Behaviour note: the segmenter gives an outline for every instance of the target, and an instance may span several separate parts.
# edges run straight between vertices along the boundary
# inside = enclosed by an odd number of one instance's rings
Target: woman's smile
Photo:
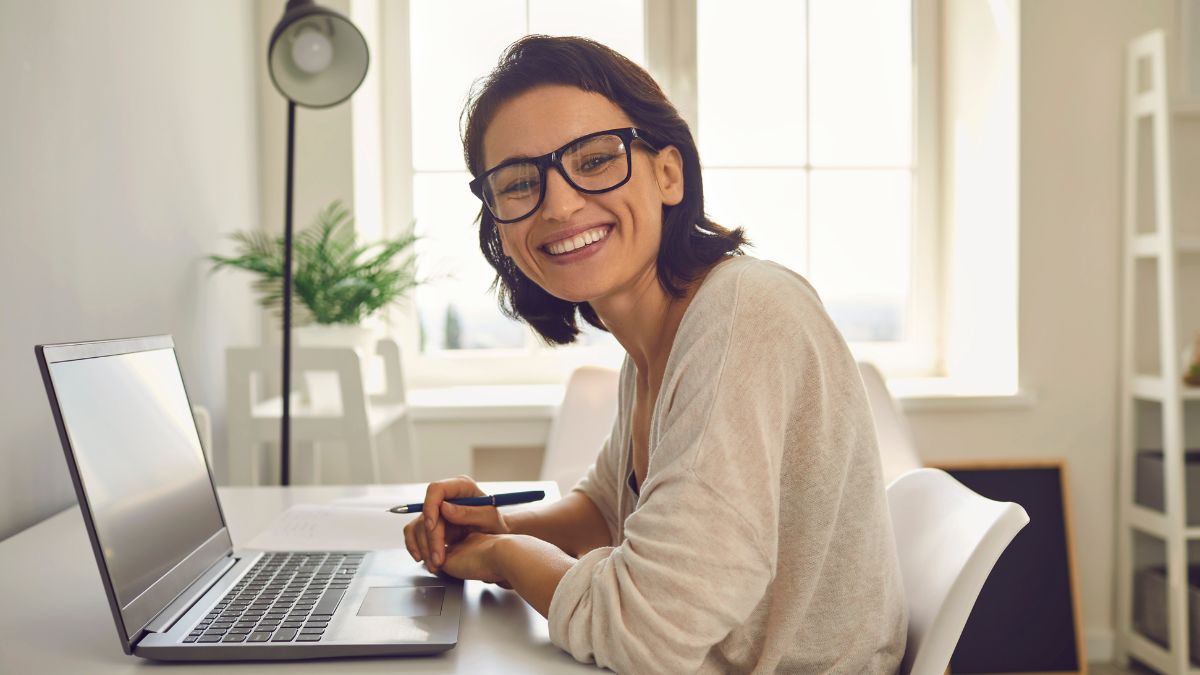
[[[579,261],[592,256],[599,252],[607,241],[610,234],[616,226],[610,223],[590,226],[583,226],[562,231],[552,235],[549,241],[537,247],[553,261],[558,264],[565,264]]]

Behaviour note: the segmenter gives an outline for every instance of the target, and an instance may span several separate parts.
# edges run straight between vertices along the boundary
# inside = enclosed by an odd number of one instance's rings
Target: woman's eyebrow
[[[488,170],[490,170],[513,161],[524,160],[528,160],[541,155],[533,155],[522,153],[519,153],[507,156],[500,160],[492,163],[485,164]]]
[[[511,155],[498,162],[497,165],[509,162],[515,160],[526,160],[531,159],[542,155],[533,155],[525,153],[519,153],[517,154]]]

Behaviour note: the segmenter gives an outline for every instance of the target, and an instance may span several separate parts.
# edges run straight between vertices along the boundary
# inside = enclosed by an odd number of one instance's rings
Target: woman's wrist
[[[551,601],[561,579],[576,561],[553,544],[530,535],[497,535],[490,550],[492,570],[544,617],[548,617]]]
[[[536,540],[536,538],[526,535],[514,533],[495,535],[495,540],[491,548],[492,562],[493,568],[511,583],[511,576],[515,561],[520,558],[520,547],[527,546],[526,540]]]

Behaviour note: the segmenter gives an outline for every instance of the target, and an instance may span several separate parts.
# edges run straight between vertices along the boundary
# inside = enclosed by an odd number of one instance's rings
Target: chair
[[[212,437],[212,426],[211,415],[206,407],[199,405],[192,405],[193,415],[202,449],[210,468],[213,464]]]
[[[874,365],[868,362],[859,362],[858,366],[861,374],[874,420],[885,485],[911,470],[921,468],[923,464],[918,455],[906,417],[892,397],[880,372]]]
[[[552,480],[558,483],[561,495],[568,493],[584,475],[595,460],[612,427],[617,412],[619,374],[617,370],[583,365],[574,371],[568,381],[563,401],[551,425],[540,474],[540,480]]]
[[[976,599],[995,563],[1014,537],[1030,521],[1027,512],[1017,504],[990,500],[974,493],[942,470],[923,468],[902,475],[887,487],[887,495],[909,614],[907,646],[900,671],[901,675],[943,675]]]
[[[345,445],[351,482],[379,482],[383,479],[380,445],[391,450],[392,471],[388,471],[389,482],[412,481],[417,472],[414,435],[409,410],[405,400],[399,346],[391,339],[380,340],[375,347],[385,366],[386,391],[378,395],[368,395],[364,382],[363,356],[350,347],[301,347],[292,350],[293,383],[300,391],[292,391],[291,416],[291,437],[295,461],[297,446],[307,443],[312,445],[311,469],[314,482],[321,482],[321,454],[335,441]],[[259,450],[264,443],[279,443],[282,397],[265,397],[263,383],[280,381],[282,351],[273,347],[229,348],[226,355],[229,479],[259,484]]]

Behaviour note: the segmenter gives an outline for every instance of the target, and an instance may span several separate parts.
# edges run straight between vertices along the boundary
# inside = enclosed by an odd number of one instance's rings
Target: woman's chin
[[[575,289],[569,290],[547,290],[553,296],[562,300],[573,303],[579,303],[590,302],[601,295],[598,293]]]

